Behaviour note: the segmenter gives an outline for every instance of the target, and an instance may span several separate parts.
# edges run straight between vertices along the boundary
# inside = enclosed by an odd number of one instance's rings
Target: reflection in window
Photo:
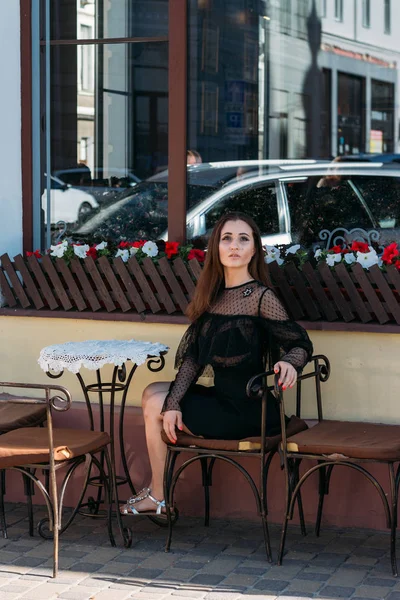
[[[167,120],[168,78],[167,73],[168,59],[166,43],[126,44],[106,45],[53,45],[51,52],[51,112],[52,116],[51,141],[51,161],[52,175],[62,182],[61,188],[51,190],[50,205],[51,213],[47,216],[47,196],[43,194],[42,203],[44,221],[51,226],[53,242],[58,233],[57,222],[64,221],[68,234],[78,234],[84,223],[91,224],[90,235],[96,235],[96,227],[102,232],[110,207],[131,195],[141,180],[167,168],[168,141]],[[160,207],[157,200],[150,202],[147,197],[136,201],[135,211],[127,208],[124,214],[131,210],[137,231],[152,235],[160,232],[158,211]],[[133,228],[117,225],[114,237]],[[164,205],[162,229],[166,228],[166,211]],[[144,227],[143,220],[148,215],[149,225]]]
[[[297,0],[297,16],[296,14],[297,20],[297,36],[301,39],[307,39],[307,21],[309,10],[309,0]]]
[[[280,5],[280,27],[281,33],[287,34],[291,34],[291,26],[292,4],[292,0],[281,0]]]
[[[306,177],[300,181],[294,181],[285,183],[286,194],[288,199],[291,221],[291,233],[293,242],[302,244],[307,247],[311,247],[321,242],[320,232],[324,230],[332,231],[339,227],[348,230],[356,228],[367,230],[373,229],[375,225],[373,218],[368,208],[360,198],[358,190],[354,185],[351,177],[329,172],[324,176]]]
[[[362,21],[363,27],[368,28],[370,27],[370,8],[371,8],[370,4],[370,0],[363,0],[362,7]]]
[[[93,92],[94,88],[94,45],[83,45],[79,47],[79,60],[80,64],[78,65],[79,73],[79,89],[86,92]],[[85,25],[80,26],[82,39],[92,39],[92,27]]]
[[[335,2],[335,19],[338,21],[343,21],[343,0],[334,0]]]
[[[384,30],[385,34],[390,34],[391,32],[391,0],[384,0]]]

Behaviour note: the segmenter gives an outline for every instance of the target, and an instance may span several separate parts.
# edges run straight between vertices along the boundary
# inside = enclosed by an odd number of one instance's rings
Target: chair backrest
[[[272,391],[280,407],[281,426],[282,436],[282,444],[286,449],[286,424],[284,400],[284,395],[282,389],[278,384],[279,377],[273,370],[260,373],[250,379],[246,388],[247,396],[262,399],[261,445],[261,452],[265,454],[265,449],[267,413],[267,393]],[[301,418],[302,400],[302,382],[307,379],[315,379],[315,392],[317,412],[319,421],[323,420],[322,396],[321,389],[321,383],[326,382],[330,375],[330,363],[328,358],[323,355],[316,355],[311,358],[310,363],[313,367],[311,371],[298,375],[296,387],[296,416]],[[274,383],[268,383],[272,379]]]

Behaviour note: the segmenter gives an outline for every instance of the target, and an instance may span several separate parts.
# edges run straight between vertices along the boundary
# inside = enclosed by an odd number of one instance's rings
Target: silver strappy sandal
[[[155,511],[151,510],[139,511],[135,508],[134,503],[128,503],[124,505],[119,509],[122,515],[147,516],[152,516],[156,515],[157,516],[166,518],[166,514],[162,512],[162,509],[165,508],[165,500],[158,500],[152,496],[149,492],[146,497],[150,499],[157,507]],[[139,500],[135,501],[139,503]]]
[[[145,487],[141,490],[135,495],[129,498],[126,503],[127,504],[131,505],[139,502],[143,500],[148,497],[151,492],[151,490],[149,487]]]

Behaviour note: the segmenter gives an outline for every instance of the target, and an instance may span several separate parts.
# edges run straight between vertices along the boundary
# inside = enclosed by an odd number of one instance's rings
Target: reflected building
[[[257,158],[323,158],[368,152],[396,153],[399,146],[397,128],[399,117],[396,101],[400,44],[392,25],[400,18],[400,4],[389,0],[369,2],[332,0],[190,0],[189,5],[189,147],[196,147],[205,160]]]

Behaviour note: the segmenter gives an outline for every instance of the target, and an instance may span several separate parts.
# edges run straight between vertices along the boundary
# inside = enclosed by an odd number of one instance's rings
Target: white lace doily
[[[139,365],[143,364],[149,356],[159,356],[161,352],[167,352],[169,347],[160,343],[155,343],[131,339],[132,340],[93,340],[77,342],[69,342],[49,346],[42,349],[38,361],[41,368],[45,371],[53,371],[58,372],[66,369],[76,374],[83,367],[92,370],[98,370],[108,363],[120,367],[128,360]]]

